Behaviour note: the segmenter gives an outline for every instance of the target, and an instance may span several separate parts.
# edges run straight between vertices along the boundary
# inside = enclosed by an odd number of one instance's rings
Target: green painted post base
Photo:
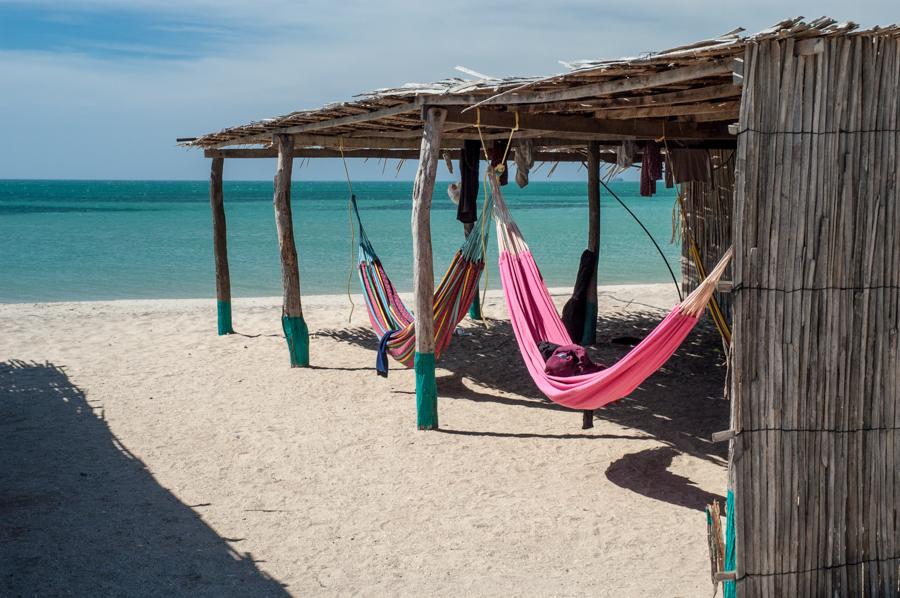
[[[598,309],[597,303],[589,302],[586,306],[584,328],[580,344],[583,346],[593,345],[596,340],[596,332]]]
[[[291,362],[291,367],[305,367],[309,365],[309,335],[307,325],[302,317],[291,317],[284,315],[282,318],[282,326],[289,349]]]
[[[474,296],[468,312],[470,319],[477,320],[482,320],[482,315],[480,301],[480,296],[479,289],[480,288],[476,287],[475,294]]]
[[[734,500],[733,491],[729,489],[727,493],[726,502],[726,520],[725,543],[725,558],[724,567],[726,571],[734,571],[736,562],[735,555],[735,533],[734,510]],[[736,594],[736,585],[734,581],[725,581],[723,584],[723,598],[735,598]]]
[[[235,334],[232,326],[231,303],[230,301],[217,301],[217,311],[218,331],[218,335],[222,335]]]
[[[421,354],[417,352],[414,359],[414,366],[416,382],[417,427],[421,430],[438,428],[437,396],[435,373],[435,357],[433,353]]]

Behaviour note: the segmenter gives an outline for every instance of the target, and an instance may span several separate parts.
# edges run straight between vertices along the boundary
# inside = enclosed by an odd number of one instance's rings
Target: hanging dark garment
[[[479,140],[465,140],[459,161],[460,180],[459,199],[457,214],[457,220],[463,223],[474,223],[477,219],[477,200],[479,188],[481,149],[481,144]]]
[[[499,177],[499,182],[501,186],[508,185],[508,170],[506,161],[504,159],[504,155],[506,152],[507,142],[502,140],[496,140],[489,151],[491,167],[496,167],[502,160],[504,168]]]
[[[660,179],[662,174],[661,163],[661,158],[659,146],[655,141],[647,141],[644,146],[643,151],[640,185],[640,195],[645,197],[654,195],[656,192],[656,181]]]
[[[376,371],[379,376],[388,377],[389,365],[387,354],[388,348],[388,343],[396,331],[391,330],[382,336],[379,342],[379,345],[376,356]]]
[[[671,158],[671,154],[667,152],[665,162],[665,188],[673,188],[675,183],[674,180]]]
[[[581,257],[572,296],[563,307],[561,319],[571,339],[581,339],[584,332],[588,293],[597,265],[597,254],[590,250],[585,250]]]

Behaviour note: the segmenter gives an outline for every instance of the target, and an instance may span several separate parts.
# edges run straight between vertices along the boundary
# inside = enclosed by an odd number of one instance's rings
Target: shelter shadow
[[[282,585],[259,569],[250,554],[232,549],[228,540],[217,535],[196,513],[161,486],[138,458],[130,454],[88,402],[85,393],[71,382],[63,369],[53,364],[12,361],[0,363],[0,566],[0,596],[61,595],[86,596],[288,596]]]

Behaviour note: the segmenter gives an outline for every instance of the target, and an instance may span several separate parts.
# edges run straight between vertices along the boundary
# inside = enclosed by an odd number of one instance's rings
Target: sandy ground
[[[485,312],[495,320],[488,329],[469,322],[438,365],[440,432],[417,432],[412,372],[395,368],[386,380],[373,374],[375,339],[359,306],[349,325],[346,297],[309,297],[304,308],[312,332],[312,368],[291,370],[279,326],[279,299],[236,300],[233,310],[237,335],[216,337],[214,305],[208,300],[0,305],[0,595],[331,596],[711,596],[703,505],[725,493],[725,446],[707,442],[710,433],[727,427],[727,402],[722,399],[723,357],[715,330],[701,324],[676,357],[632,395],[597,412],[595,428],[581,431],[581,415],[543,401],[524,369],[499,296],[491,295]],[[620,335],[642,336],[674,302],[671,285],[605,287],[601,294],[601,333],[594,355],[609,363],[628,349],[608,341]]]

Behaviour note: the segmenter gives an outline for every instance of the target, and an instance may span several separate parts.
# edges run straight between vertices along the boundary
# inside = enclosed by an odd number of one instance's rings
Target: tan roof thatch
[[[774,37],[793,37],[802,51],[812,52],[829,37],[844,35],[900,34],[898,26],[860,31],[855,23],[840,23],[825,17],[809,22],[794,17],[753,35],[743,36],[740,28],[718,37],[644,56],[611,60],[586,60],[564,63],[568,71],[547,77],[527,77],[463,79],[453,78],[426,84],[411,84],[364,93],[352,100],[232,127],[194,139],[179,140],[183,145],[208,149],[243,146],[269,148],[273,134],[294,134],[296,147],[353,150],[353,155],[366,155],[366,150],[411,150],[418,147],[422,124],[420,114],[425,105],[443,105],[449,110],[443,138],[446,147],[458,147],[461,139],[477,137],[480,131],[485,139],[504,137],[518,121],[521,137],[532,137],[538,147],[557,150],[582,146],[589,139],[613,143],[624,138],[657,138],[663,136],[673,141],[710,145],[734,143],[727,126],[738,118],[742,77],[742,58],[747,44]]]

